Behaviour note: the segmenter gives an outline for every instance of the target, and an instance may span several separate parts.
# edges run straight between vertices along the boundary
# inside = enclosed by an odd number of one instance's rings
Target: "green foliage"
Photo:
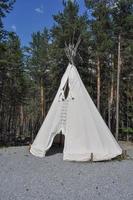
[[[28,48],[29,58],[29,68],[36,81],[40,81],[43,76],[44,78],[47,69],[48,63],[49,57],[48,59],[49,42],[49,34],[47,29],[45,28],[43,32],[39,32],[35,33],[32,34],[32,42],[30,42],[30,47]]]
[[[81,16],[79,14],[79,7],[76,1],[68,1],[65,5],[64,3],[64,8],[63,12],[59,12],[58,14],[53,16],[55,21],[55,25],[52,27],[51,32],[52,38],[51,53],[51,57],[54,58],[51,67],[51,75],[53,78],[53,84],[54,91],[56,90],[59,85],[59,81],[63,74],[67,66],[68,62],[64,49],[65,47],[65,42],[68,46],[68,44],[76,44],[77,41],[80,35],[82,45],[79,47],[77,55],[74,61],[79,70],[85,84],[87,85],[87,84],[89,80],[88,61],[88,44],[90,36],[90,34],[88,30],[88,18],[86,13]]]
[[[92,30],[92,36],[94,47],[97,53],[97,55],[102,56],[106,53],[111,51],[113,43],[112,40],[111,35],[112,37],[112,25],[110,13],[110,7],[108,7],[108,2],[106,1],[96,1],[98,2],[92,1],[88,1],[87,4],[88,9],[92,9],[92,18],[90,22],[91,22]]]
[[[133,134],[133,128],[129,127],[127,128],[123,128],[121,129],[124,134]]]
[[[0,42],[2,40],[5,34],[5,31],[3,29],[3,24],[2,20],[6,15],[8,13],[12,10],[13,6],[13,4],[14,4],[16,0],[8,0],[4,1],[6,0],[1,0],[0,3]]]

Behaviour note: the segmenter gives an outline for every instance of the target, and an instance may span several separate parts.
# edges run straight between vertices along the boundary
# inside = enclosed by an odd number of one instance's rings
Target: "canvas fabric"
[[[65,137],[63,156],[63,160],[78,161],[90,161],[92,153],[93,155],[93,161],[109,160],[121,154],[122,150],[107,126],[96,107],[88,93],[83,83],[75,66],[70,64],[69,64],[63,76],[58,90],[54,100],[48,113],[34,141],[31,147],[30,152],[34,155],[40,157],[44,157],[46,153],[51,146],[53,142],[55,136],[61,132]],[[68,80],[69,90],[68,96],[65,100],[64,89],[65,85]]]

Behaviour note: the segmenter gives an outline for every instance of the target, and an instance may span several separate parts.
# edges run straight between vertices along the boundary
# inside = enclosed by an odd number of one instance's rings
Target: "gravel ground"
[[[133,161],[131,158],[127,160],[119,161],[110,161],[106,162],[88,163],[68,162],[62,160],[62,153],[57,150],[55,154],[53,154],[54,149],[50,152],[48,156],[42,159],[30,155],[28,151],[28,147],[11,147],[9,148],[4,148],[0,149],[0,200],[133,200]]]

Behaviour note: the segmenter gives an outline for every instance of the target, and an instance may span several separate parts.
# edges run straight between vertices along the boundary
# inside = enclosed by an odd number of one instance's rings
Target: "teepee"
[[[116,141],[114,137],[105,123],[92,100],[87,91],[82,81],[76,68],[73,63],[73,58],[75,54],[77,46],[71,48],[69,47],[65,52],[70,55],[68,59],[72,62],[68,66],[63,76],[58,90],[54,100],[50,109],[31,147],[30,152],[34,155],[40,157],[44,157],[46,153],[51,146],[56,135],[61,132],[65,137],[64,147],[63,154],[63,159],[71,161],[90,161],[93,156],[93,161],[109,160],[121,154],[122,154],[122,150]],[[71,49],[71,54],[69,53]]]

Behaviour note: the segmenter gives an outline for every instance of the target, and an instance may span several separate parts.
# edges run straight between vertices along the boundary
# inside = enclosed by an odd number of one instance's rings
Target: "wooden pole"
[[[91,153],[91,156],[90,161],[93,162],[93,153]]]

